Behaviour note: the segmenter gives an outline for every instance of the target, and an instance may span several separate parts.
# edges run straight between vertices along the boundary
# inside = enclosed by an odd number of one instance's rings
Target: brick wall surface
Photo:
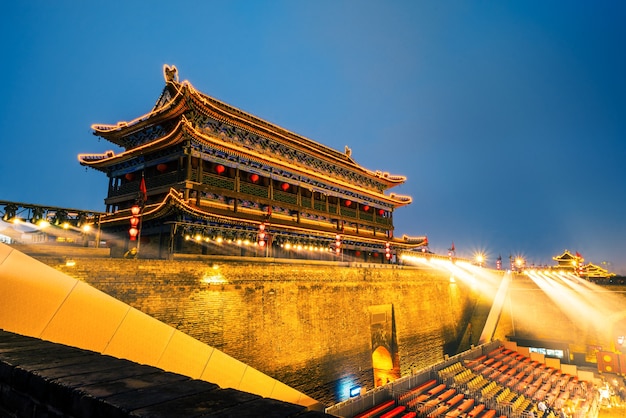
[[[40,260],[74,277],[78,278],[148,314],[234,357],[328,405],[341,400],[340,387],[345,384],[356,385],[371,389],[373,384],[369,306],[393,303],[401,371],[403,375],[441,360],[451,346],[455,349],[475,301],[473,293],[461,283],[451,284],[448,275],[433,270],[375,267],[347,267],[327,265],[307,265],[263,264],[228,262],[104,259],[74,259],[74,266],[67,266],[63,258],[47,257]]]

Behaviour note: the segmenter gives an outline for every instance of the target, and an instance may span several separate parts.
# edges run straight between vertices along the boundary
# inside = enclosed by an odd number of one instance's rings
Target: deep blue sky
[[[176,64],[180,75],[206,94],[337,150],[350,146],[353,158],[365,168],[408,176],[407,182],[393,191],[413,196],[414,203],[395,212],[396,235],[428,235],[432,250],[443,254],[454,241],[458,256],[471,256],[476,250],[486,250],[491,265],[498,255],[523,254],[531,263],[554,264],[551,258],[566,249],[577,251],[594,264],[609,262],[611,271],[626,273],[626,3],[617,1],[364,1],[319,0],[313,1],[139,1],[117,2],[41,1],[7,2],[0,17],[2,97],[0,104],[0,142],[2,146],[0,199],[103,211],[108,179],[101,173],[79,166],[76,154],[117,149],[92,135],[91,124],[130,120],[151,110],[163,87],[162,65]]]

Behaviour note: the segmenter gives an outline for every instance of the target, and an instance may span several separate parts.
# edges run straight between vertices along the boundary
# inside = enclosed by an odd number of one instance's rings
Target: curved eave
[[[277,167],[301,173],[306,176],[317,180],[323,183],[330,183],[338,187],[354,190],[362,194],[387,202],[393,206],[398,207],[410,204],[412,201],[412,197],[393,194],[389,195],[374,192],[369,189],[361,187],[329,177],[319,175],[319,173],[305,167],[291,164],[268,155],[260,154],[247,148],[241,147],[231,143],[226,143],[218,138],[206,135],[196,129],[188,122],[183,125],[183,131],[190,136],[200,142],[207,143],[214,147],[266,165],[268,163]]]
[[[172,188],[161,202],[145,206],[141,215],[144,220],[159,219],[171,214],[174,214],[181,210],[192,216],[206,220],[223,223],[231,223],[235,221],[241,224],[257,225],[261,222],[243,221],[230,217],[206,212],[195,206],[188,204],[183,198],[181,193]],[[121,224],[127,223],[133,215],[130,212],[130,208],[116,213],[102,219],[101,224],[103,225],[120,223]]]
[[[429,245],[428,238],[427,236],[409,236],[405,234],[401,237],[401,241],[409,247],[412,248],[427,246]]]
[[[139,155],[157,151],[175,144],[181,140],[182,136],[182,132],[181,127],[185,121],[181,120],[170,133],[156,140],[123,152],[119,154],[115,154],[112,150],[101,154],[78,154],[78,160],[81,165],[93,168],[105,172],[109,166],[129,160]]]
[[[181,115],[187,110],[187,102],[183,100],[184,94],[181,88],[175,83],[169,81],[167,87],[175,88],[176,93],[166,104],[154,109],[150,112],[130,121],[121,121],[114,125],[98,124],[91,125],[94,135],[102,137],[113,143],[120,146],[125,147],[126,143],[124,137],[147,127],[165,120],[171,119]]]
[[[191,216],[208,221],[227,224],[236,223],[240,225],[255,228],[261,223],[250,220],[242,220],[234,217],[216,214],[207,212],[183,199],[183,195],[174,189],[170,189],[169,193],[165,197],[161,202],[146,206],[141,215],[144,220],[160,219],[166,216],[179,213],[181,211]],[[357,240],[363,243],[376,244],[383,244],[388,241],[395,247],[405,249],[416,248],[422,246],[427,245],[427,238],[420,240],[414,238],[407,240],[405,235],[400,239],[373,238],[349,235],[346,235],[346,239]],[[127,225],[132,215],[129,209],[111,215],[106,217],[101,220],[101,225],[105,226],[108,224],[120,224]],[[295,233],[302,232],[304,228],[275,223],[274,226],[279,228],[284,231],[290,231]],[[315,231],[320,236],[324,236],[331,239],[335,237],[335,233],[320,231]]]
[[[189,81],[183,81],[180,88],[189,92],[188,97],[203,109],[206,116],[210,116],[244,130],[260,135],[278,139],[284,143],[308,150],[311,153],[333,164],[340,164],[370,177],[391,187],[404,183],[406,180],[406,176],[392,175],[386,172],[374,171],[362,167],[346,154],[335,150],[310,139],[292,132],[218,100],[200,92],[192,86]]]

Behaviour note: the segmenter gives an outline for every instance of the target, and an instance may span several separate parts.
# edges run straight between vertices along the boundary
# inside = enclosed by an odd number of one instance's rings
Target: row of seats
[[[538,415],[536,404],[542,400],[554,409],[558,410],[568,405],[575,411],[587,411],[593,402],[593,391],[591,386],[585,382],[579,382],[577,377],[537,362],[516,352],[500,348],[478,359],[466,362],[466,366],[474,371],[478,371],[484,375],[495,377],[493,368],[498,366],[497,371],[496,387],[491,384],[480,387],[484,390],[483,397],[489,399],[491,394],[496,393],[495,406],[507,406],[514,413],[533,411],[536,416]],[[483,383],[478,380],[472,382],[478,385]],[[584,416],[584,412],[578,413],[575,415]],[[472,391],[472,387],[467,388]],[[515,396],[510,395],[515,392]]]
[[[431,379],[405,392],[396,395],[395,399],[384,402],[356,416],[360,418],[371,417],[375,418],[410,417],[457,417],[482,418],[507,417],[526,417],[532,412],[536,418],[542,416],[537,407],[538,401],[543,401],[558,409],[569,403],[575,403],[577,410],[588,410],[592,401],[587,395],[589,388],[575,377],[546,366],[516,352],[501,346],[491,352],[475,359],[456,362],[437,371],[436,378]]]

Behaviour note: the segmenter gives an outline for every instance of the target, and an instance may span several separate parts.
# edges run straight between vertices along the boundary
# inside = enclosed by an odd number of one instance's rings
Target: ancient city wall
[[[150,315],[248,364],[321,401],[330,404],[338,400],[346,386],[360,385],[369,389],[373,388],[372,367],[372,345],[369,310],[372,306],[393,304],[400,370],[403,375],[441,360],[446,352],[454,352],[475,303],[475,295],[461,283],[450,283],[449,276],[433,270],[393,267],[348,267],[327,265],[238,263],[233,262],[99,259],[73,259],[74,265],[68,266],[63,258],[46,257],[40,260],[70,275],[76,277]]]
[[[61,257],[42,257],[42,261],[70,275],[81,279],[140,310],[248,364],[328,405],[344,399],[347,388],[359,385],[368,389],[373,388],[371,307],[383,305],[393,305],[398,356],[402,376],[433,364],[456,352],[477,303],[487,303],[485,294],[464,285],[462,281],[450,282],[450,275],[436,270],[380,265],[342,266],[323,264],[286,264],[215,260],[135,260],[96,258],[74,258],[72,267]],[[493,339],[505,340],[508,335],[569,342],[572,350],[585,353],[589,344],[610,345],[604,336],[600,335],[585,322],[573,323],[548,296],[522,274],[514,278]]]

